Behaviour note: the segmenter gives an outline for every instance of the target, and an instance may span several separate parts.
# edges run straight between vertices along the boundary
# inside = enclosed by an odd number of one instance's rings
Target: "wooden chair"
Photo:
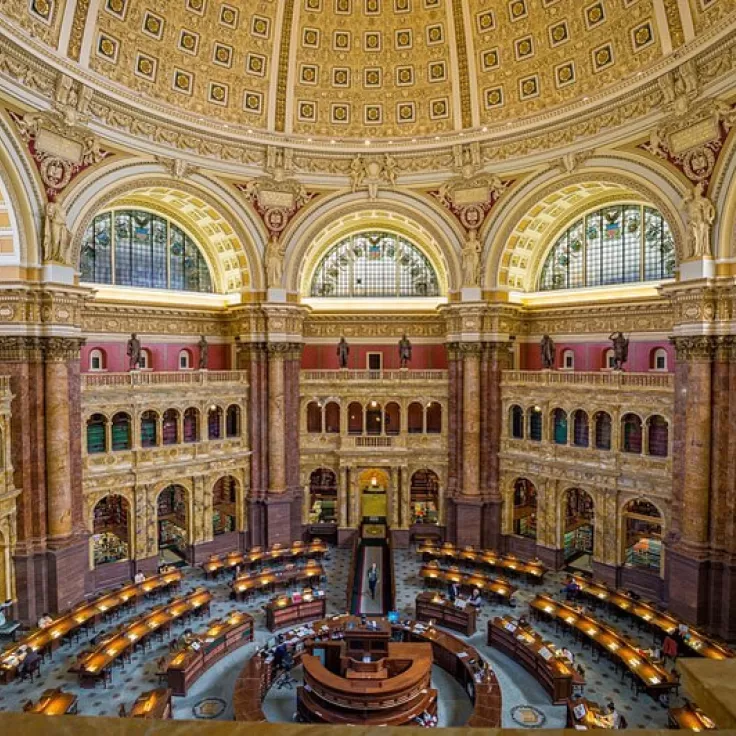
[[[127,717],[127,714],[125,706],[122,702],[119,706],[118,711],[118,717],[124,718]]]

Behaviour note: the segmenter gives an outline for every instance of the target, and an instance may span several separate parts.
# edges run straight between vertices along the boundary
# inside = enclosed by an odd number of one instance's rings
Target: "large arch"
[[[463,239],[461,228],[451,218],[449,214],[419,195],[402,192],[391,191],[383,193],[375,202],[366,201],[365,193],[338,194],[322,199],[315,206],[304,211],[287,228],[282,236],[285,249],[283,284],[287,290],[304,295],[308,293],[308,286],[321,257],[328,247],[349,235],[370,229],[385,229],[405,236],[419,246],[433,265],[440,281],[440,289],[443,294],[458,290],[462,282],[460,256]]]
[[[713,236],[713,254],[717,260],[733,259],[736,254],[736,201],[736,128],[731,133],[717,163],[711,182],[710,188],[706,195],[711,197],[716,208],[717,216],[714,223]]]
[[[675,183],[648,162],[646,166],[635,157],[625,159],[609,157],[593,157],[578,172],[561,174],[555,169],[531,176],[508,197],[483,230],[483,284],[486,289],[507,289],[511,291],[534,291],[541,260],[556,236],[585,212],[610,202],[632,201],[649,204],[660,210],[670,226],[674,238],[678,265],[682,258],[685,237],[684,224],[679,214],[684,189],[681,182]]]
[[[65,195],[63,202],[72,235],[72,249],[75,265],[79,262],[82,239],[89,225],[98,213],[113,206],[136,207],[148,209],[171,218],[189,232],[203,249],[214,271],[216,291],[222,293],[238,293],[245,290],[262,290],[264,286],[261,256],[267,236],[262,224],[249,207],[241,202],[233,192],[217,181],[196,173],[184,179],[172,177],[162,164],[153,162],[113,161],[98,168],[93,176],[79,178]]]

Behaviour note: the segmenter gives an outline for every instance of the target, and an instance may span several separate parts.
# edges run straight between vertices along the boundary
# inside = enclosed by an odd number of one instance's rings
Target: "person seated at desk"
[[[274,668],[280,668],[285,660],[287,654],[288,648],[287,644],[281,640],[275,649],[273,654],[274,658],[273,663]]]
[[[460,594],[460,587],[459,583],[455,582],[451,582],[448,586],[448,596],[450,601],[453,603]]]
[[[177,646],[179,649],[183,649],[187,647],[191,643],[194,638],[192,629],[188,628],[183,631],[181,635],[177,640]]]
[[[522,613],[519,617],[518,622],[519,627],[525,627],[529,625],[528,620],[526,614]]]
[[[608,713],[612,723],[612,727],[615,729],[626,728],[626,722],[624,718],[617,710],[613,701],[609,701],[607,705]]]
[[[580,592],[580,587],[576,581],[572,578],[566,583],[566,584],[563,590],[566,596],[566,600],[576,600]]]
[[[563,647],[560,653],[565,659],[567,659],[570,664],[573,665],[575,660],[574,654],[567,647]]]
[[[480,591],[478,588],[474,588],[470,597],[468,600],[469,604],[477,608],[480,608],[482,604],[482,599]]]
[[[38,620],[37,624],[39,629],[43,629],[47,628],[53,624],[53,620],[48,613],[44,613]]]
[[[146,578],[144,573],[141,571],[139,571],[135,574],[134,579],[134,584],[139,585],[144,582]]]
[[[18,668],[19,675],[22,677],[33,669],[41,660],[41,655],[29,647],[26,647],[25,655],[22,659]]]

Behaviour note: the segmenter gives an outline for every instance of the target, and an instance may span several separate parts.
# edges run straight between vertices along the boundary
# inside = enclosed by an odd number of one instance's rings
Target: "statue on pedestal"
[[[462,250],[463,276],[463,285],[467,287],[478,287],[479,279],[481,246],[477,236],[477,230],[473,228],[469,231],[468,236]]]
[[[337,347],[337,353],[339,361],[339,365],[341,369],[346,369],[348,366],[349,346],[344,336],[341,336],[340,340]]]
[[[400,364],[401,368],[407,368],[412,356],[412,347],[410,342],[405,333],[404,333],[398,345]]]
[[[140,367],[141,353],[141,344],[136,333],[132,333],[127,345],[127,355],[129,358],[129,370],[136,370]]]
[[[209,348],[208,343],[205,336],[203,334],[198,344],[199,350],[199,370],[207,370],[208,366],[208,352]]]
[[[623,365],[628,359],[628,352],[629,340],[625,338],[622,332],[618,331],[613,333],[608,338],[612,340],[614,353],[614,361],[613,370],[623,370]]]
[[[550,369],[554,369],[555,363],[555,352],[556,350],[555,345],[552,339],[548,334],[544,334],[540,343],[541,356],[543,368],[548,370]]]
[[[711,235],[711,227],[715,218],[715,208],[711,200],[703,195],[704,182],[700,181],[684,199],[683,203],[687,217],[687,257],[705,257],[712,256]]]

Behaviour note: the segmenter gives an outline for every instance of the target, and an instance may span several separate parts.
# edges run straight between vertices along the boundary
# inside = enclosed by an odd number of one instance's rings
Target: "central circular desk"
[[[285,633],[284,641],[293,651],[295,665],[299,660],[304,666],[304,685],[296,692],[297,710],[302,721],[364,725],[397,725],[416,722],[417,717],[436,714],[437,697],[429,682],[433,662],[454,677],[475,705],[467,725],[473,727],[499,727],[501,723],[501,693],[497,678],[474,647],[445,631],[414,621],[391,625],[384,619],[375,619],[377,629],[362,624],[358,617],[343,613]],[[235,685],[233,707],[235,720],[266,722],[262,702],[279,672],[273,665],[272,658],[257,654],[246,663]]]

